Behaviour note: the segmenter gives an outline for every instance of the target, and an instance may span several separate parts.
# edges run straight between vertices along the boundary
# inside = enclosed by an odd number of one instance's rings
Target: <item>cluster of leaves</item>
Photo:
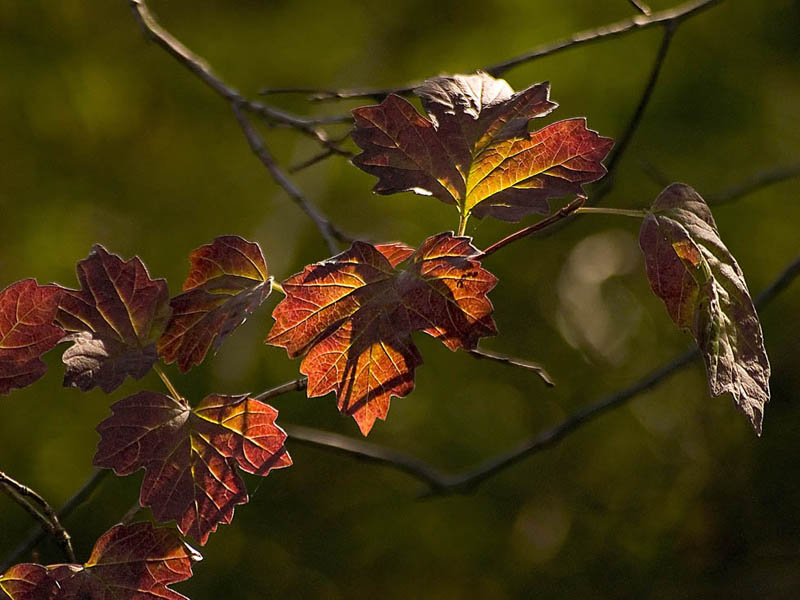
[[[222,236],[190,253],[191,268],[181,293],[170,299],[165,280],[151,278],[139,257],[125,261],[98,245],[77,267],[80,290],[23,280],[0,292],[0,394],[32,383],[46,372],[41,356],[61,342],[72,344],[63,352],[64,386],[113,392],[129,377],[141,379],[160,359],[186,372],[201,362],[276,289],[286,295],[273,311],[275,322],[265,342],[285,349],[291,358],[303,357],[299,370],[308,377],[308,397],[335,393],[340,411],[353,417],[364,435],[387,414],[391,397],[409,395],[422,358],[411,337],[416,330],[429,334],[453,350],[475,350],[481,337],[497,335],[488,294],[498,281],[482,264],[482,254],[462,232],[469,216],[517,221],[530,213],[549,213],[549,199],[583,192],[582,186],[606,174],[602,162],[614,142],[586,128],[585,119],[567,119],[529,133],[529,122],[556,109],[545,83],[515,94],[505,81],[479,73],[430,79],[415,90],[429,118],[422,117],[406,99],[391,94],[379,105],[355,109],[353,139],[363,150],[352,162],[377,178],[376,193],[415,191],[457,206],[461,231],[433,234],[415,249],[400,243],[373,244],[356,240],[347,251],[312,265],[275,286],[259,246],[236,236]],[[291,464],[275,409],[252,397],[212,394],[193,406],[166,381],[171,395],[144,390],[112,404],[112,415],[97,427],[101,440],[93,463],[123,476],[145,469],[139,502],[160,521],[174,520],[180,532],[204,544],[220,523],[231,523],[235,506],[248,502],[247,491],[235,467],[260,476]],[[651,285],[678,326],[691,331],[704,355],[712,394],[730,392],[758,432],[768,394],[769,368],[758,319],[738,265],[722,243],[707,205],[690,187],[676,183],[662,192],[644,218],[640,240]],[[175,535],[140,524],[114,527],[101,538],[86,565],[17,565],[0,578],[0,590],[14,600],[37,598],[183,598],[165,586],[189,577],[193,553]]]

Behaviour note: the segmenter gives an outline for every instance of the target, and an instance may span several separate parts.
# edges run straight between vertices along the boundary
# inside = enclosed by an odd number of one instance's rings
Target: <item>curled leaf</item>
[[[415,251],[397,244],[375,246],[356,241],[349,250],[325,261],[308,266],[282,284],[286,297],[272,312],[276,321],[266,342],[286,349],[290,357],[305,356],[300,369],[308,378],[307,395],[313,397],[336,391],[340,411],[354,417],[364,435],[368,434],[377,418],[386,419],[391,396],[403,397],[414,387],[414,370],[423,361],[411,338],[412,331],[423,331],[439,339],[452,350],[474,348],[480,338],[496,334],[488,293],[498,280],[471,257],[477,252],[468,238],[442,233],[428,239]],[[395,268],[406,260],[406,268]]]
[[[57,321],[70,334],[63,340],[75,343],[64,352],[62,359],[66,367],[64,385],[87,391],[98,386],[107,394],[119,387],[128,375],[139,380],[150,370],[157,359],[155,343],[167,322],[170,313],[167,285],[164,279],[151,279],[142,261],[137,256],[125,262],[96,244],[88,257],[78,263],[77,271],[82,290],[63,289]]]
[[[95,466],[113,469],[117,475],[128,475],[142,468],[146,469],[140,496],[140,505],[151,507],[155,518],[161,521],[175,520],[180,531],[204,544],[220,523],[231,523],[235,506],[248,502],[247,490],[234,465],[247,472],[266,476],[271,469],[290,466],[291,460],[284,446],[286,435],[275,423],[277,410],[247,396],[209,395],[194,409],[183,402],[159,393],[144,391],[112,404],[112,415],[97,426],[101,439],[94,460]]]
[[[461,214],[515,221],[530,213],[548,214],[550,198],[582,193],[582,185],[599,179],[607,172],[601,163],[614,142],[587,128],[585,118],[571,119],[551,124],[536,132],[528,133],[528,124],[533,119],[547,115],[558,106],[549,99],[549,83],[536,84],[516,94],[504,80],[479,72],[475,74],[431,78],[413,91],[421,99],[429,118],[422,117],[409,102],[397,95],[390,95],[379,105],[354,109],[355,129],[351,136],[363,152],[353,159],[354,165],[380,178],[373,191],[382,194],[410,191],[435,196],[444,202],[457,205]]]
[[[272,278],[268,276],[267,266],[259,246],[236,236],[220,236],[211,243],[195,250],[190,254],[191,270],[183,286],[184,292],[171,299],[172,315],[164,333],[158,341],[158,351],[167,364],[177,361],[180,370],[186,372],[193,366],[201,363],[210,349],[216,351],[226,337],[248,317],[270,295]]]
[[[645,217],[640,234],[640,245],[644,253],[649,281],[655,294],[663,300],[672,319],[679,327],[692,333],[704,358],[711,394],[717,396],[729,391],[737,405],[747,416],[756,432],[760,435],[765,404],[769,399],[769,384],[770,366],[764,346],[761,326],[741,269],[721,240],[709,207],[696,191],[687,185],[675,183],[666,188],[653,203],[650,214]]]

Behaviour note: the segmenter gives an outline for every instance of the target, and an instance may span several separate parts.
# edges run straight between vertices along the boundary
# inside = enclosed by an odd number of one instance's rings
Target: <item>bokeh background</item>
[[[474,495],[418,500],[423,485],[401,473],[318,450],[291,445],[295,466],[263,478],[245,477],[253,499],[210,539],[193,579],[175,587],[195,600],[278,598],[787,598],[800,596],[800,359],[800,282],[761,313],[773,371],[763,437],[758,439],[727,397],[710,399],[700,363],[485,483]],[[227,104],[141,34],[124,0],[26,0],[0,4],[0,287],[28,276],[75,286],[74,266],[97,241],[126,258],[136,254],[177,293],[188,268],[187,252],[220,234],[235,233],[261,243],[272,271],[280,280],[329,254],[316,230],[286,197],[250,152]],[[393,400],[387,423],[378,422],[368,440],[406,451],[446,470],[459,471],[512,446],[608,393],[632,383],[690,345],[648,289],[632,219],[587,215],[557,236],[518,243],[485,263],[502,281],[492,294],[500,336],[485,342],[486,348],[545,363],[558,385],[546,389],[535,375],[453,353],[422,334],[416,338],[425,358],[412,396]],[[151,0],[151,7],[168,30],[211,63],[225,79],[250,95],[263,86],[396,86],[444,72],[468,72],[578,31],[629,16],[634,11],[625,0],[479,1]],[[711,195],[766,169],[799,162],[800,151],[800,3],[790,0],[729,0],[680,26],[655,93],[605,206],[648,206],[660,189],[646,165]],[[52,352],[48,375],[33,386],[0,399],[0,468],[34,487],[59,506],[89,477],[97,438],[93,427],[109,414],[109,404],[140,388],[162,389],[154,374],[107,395],[61,388],[59,352]],[[553,119],[586,115],[592,128],[616,138],[636,105],[661,36],[653,29],[558,54],[515,69],[505,76],[515,89],[548,79],[559,108]],[[295,182],[344,230],[374,240],[414,243],[458,223],[452,207],[411,193],[384,198],[369,193],[374,180],[337,157],[301,172]],[[770,186],[714,211],[722,234],[757,294],[799,251],[800,179]],[[190,397],[263,390],[296,377],[298,364],[263,342],[275,296],[213,358],[183,377],[170,367],[176,385]],[[66,522],[84,561],[92,545],[135,501],[140,474],[109,479]],[[359,437],[355,422],[338,414],[333,397],[313,399],[291,393],[275,400],[280,422],[307,425]],[[32,525],[25,512],[0,496],[0,556],[12,551]],[[265,131],[268,142],[283,165],[299,162],[318,150],[295,131]],[[342,114],[358,103],[311,105],[300,95],[270,99],[297,113]],[[513,230],[509,224],[472,221],[469,232],[482,247]],[[49,540],[36,550],[42,562],[61,559]],[[654,10],[673,3],[653,0]]]

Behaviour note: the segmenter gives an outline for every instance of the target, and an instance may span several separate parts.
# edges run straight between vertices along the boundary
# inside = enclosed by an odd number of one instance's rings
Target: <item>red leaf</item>
[[[286,297],[272,312],[276,322],[267,339],[267,343],[286,348],[290,357],[305,356],[299,370],[309,377],[307,392],[310,398],[336,391],[340,411],[354,417],[364,435],[369,433],[376,418],[385,419],[392,396],[405,397],[414,387],[414,368],[423,363],[419,352],[411,340],[411,332],[420,330],[440,339],[452,350],[475,348],[480,337],[497,334],[491,315],[492,305],[486,295],[496,284],[496,278],[470,257],[477,252],[468,239],[443,233],[426,240],[415,252],[401,245],[373,245],[356,241],[349,250],[323,262],[311,265],[282,283]],[[394,267],[406,258],[407,268],[398,270]]]
[[[640,234],[640,244],[645,256],[648,276],[653,290],[664,302],[673,321],[681,328],[691,331],[704,358],[711,393],[716,396],[730,391],[736,404],[748,417],[756,432],[760,435],[764,406],[769,399],[769,384],[770,366],[764,346],[761,326],[741,269],[721,240],[711,212],[704,200],[690,186],[675,183],[666,188],[653,203],[652,212],[645,217]]]
[[[192,563],[202,559],[198,552],[186,545],[171,529],[155,528],[150,523],[136,523],[131,525],[116,525],[97,540],[88,563],[82,564],[59,564],[46,567],[30,563],[16,565],[0,578],[0,589],[12,600],[189,600],[184,596],[166,587],[192,577]]]
[[[423,118],[407,100],[391,94],[379,105],[354,109],[355,127],[351,137],[364,152],[353,159],[355,165],[380,178],[373,191],[382,194],[410,191],[434,196],[447,203],[456,204],[460,212],[481,218],[488,216],[516,222],[529,213],[549,213],[549,198],[582,193],[582,185],[599,179],[607,172],[601,163],[614,142],[586,128],[585,119],[571,119],[552,124],[534,133],[528,133],[529,120],[547,115],[558,106],[549,100],[549,83],[537,84],[517,93],[503,80],[479,72],[468,76],[460,75],[431,78],[413,91],[421,98],[430,120]]]
[[[152,507],[154,517],[160,521],[175,520],[181,532],[191,536],[204,545],[219,523],[231,523],[235,506],[249,501],[245,485],[234,468],[235,464],[247,472],[266,476],[271,469],[290,466],[291,460],[284,446],[286,435],[275,423],[277,410],[247,396],[208,396],[194,410],[183,402],[162,394],[144,391],[112,404],[112,415],[97,427],[101,439],[93,463],[99,467],[112,468],[117,475],[128,475],[141,468],[147,469],[141,489],[140,505]]]
[[[211,347],[215,352],[224,339],[250,315],[270,295],[272,278],[268,276],[267,268],[260,247],[237,236],[220,236],[211,243],[195,250],[190,254],[191,269],[183,288],[185,292],[171,299],[172,316],[163,335],[158,342],[158,351],[167,364],[177,361],[180,370],[186,372],[193,366],[201,363]]]
[[[6,394],[13,388],[25,387],[40,378],[46,372],[46,365],[39,357],[55,346],[65,333],[54,322],[62,289],[54,285],[39,286],[34,279],[27,279],[15,283],[0,292],[0,393]]]
[[[119,387],[127,375],[139,380],[149,371],[157,359],[155,344],[169,317],[167,282],[163,279],[152,280],[138,256],[124,262],[118,256],[108,253],[101,245],[95,245],[88,257],[79,263],[77,269],[81,290],[63,290],[57,321],[64,329],[73,333],[64,339],[75,343],[62,354],[66,369],[64,384],[86,391],[96,386],[108,393]]]

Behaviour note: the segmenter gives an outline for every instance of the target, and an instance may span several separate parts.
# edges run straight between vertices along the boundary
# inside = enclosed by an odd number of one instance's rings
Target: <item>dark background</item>
[[[261,479],[247,476],[252,502],[237,509],[235,521],[212,535],[193,579],[175,587],[192,598],[654,598],[785,598],[800,595],[800,480],[798,473],[800,285],[796,284],[762,312],[762,322],[773,371],[763,437],[758,439],[728,397],[710,398],[700,363],[568,437],[560,446],[532,457],[486,482],[474,495],[417,500],[424,486],[398,472],[318,450],[289,446],[296,465]],[[27,276],[75,287],[74,267],[96,241],[126,258],[136,254],[177,293],[188,269],[187,252],[221,234],[234,233],[259,242],[278,280],[329,254],[317,232],[250,153],[228,105],[160,49],[145,41],[124,0],[29,0],[0,3],[0,287]],[[412,396],[393,401],[387,422],[378,422],[368,440],[403,450],[454,472],[504,450],[614,390],[630,384],[690,345],[690,337],[677,331],[646,283],[634,219],[587,215],[555,237],[521,242],[485,261],[502,282],[491,294],[501,334],[485,347],[545,363],[559,385],[549,390],[532,374],[452,353],[423,334],[416,338],[425,358]],[[395,86],[444,72],[467,72],[580,30],[616,21],[634,12],[625,0],[376,2],[152,0],[151,6],[163,25],[242,91],[252,95],[262,86]],[[788,0],[729,0],[680,26],[651,103],[605,206],[647,207],[661,189],[642,168],[647,163],[707,194],[716,193],[762,170],[798,162],[800,140],[800,3]],[[33,386],[0,399],[0,466],[59,506],[88,478],[97,441],[94,426],[109,414],[108,404],[138,389],[162,389],[155,374],[108,395],[61,388],[59,352],[52,352],[48,375]],[[557,119],[586,115],[591,128],[617,138],[636,104],[660,40],[660,29],[651,29],[537,60],[505,75],[515,89],[550,79]],[[374,179],[335,157],[295,178],[311,200],[346,231],[375,240],[419,241],[458,224],[454,209],[435,200],[409,194],[380,198],[369,193]],[[714,211],[722,235],[757,294],[798,252],[799,179],[771,186]],[[296,377],[298,363],[263,343],[275,296],[213,358],[184,377],[167,368],[181,392],[197,400],[210,393],[260,391]],[[110,479],[65,522],[84,561],[92,545],[135,501],[142,474]],[[355,422],[338,414],[334,399],[288,394],[275,400],[280,422],[314,426],[359,437]],[[28,516],[6,497],[0,497],[0,557],[16,546],[31,526]],[[291,130],[265,133],[281,164],[295,163],[318,151],[314,144]],[[295,96],[272,100],[297,113],[340,114],[358,103],[312,105]],[[468,229],[481,247],[514,230],[509,224],[472,220]],[[62,560],[49,540],[38,548],[43,561]]]

